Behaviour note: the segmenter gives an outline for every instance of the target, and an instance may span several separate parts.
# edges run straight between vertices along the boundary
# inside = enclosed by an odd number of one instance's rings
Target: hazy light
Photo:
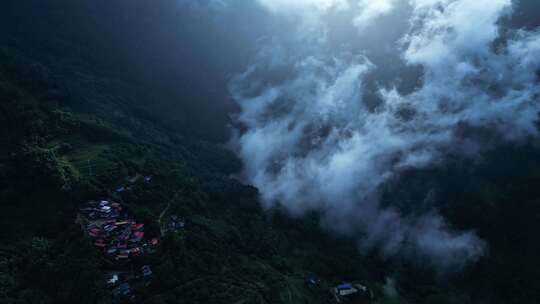
[[[394,6],[395,0],[360,0],[359,5],[361,11],[353,21],[354,25],[360,30],[364,29],[368,26],[378,17],[389,13],[393,10]]]
[[[258,0],[259,3],[274,12],[291,12],[292,9],[296,11],[293,13],[298,13],[298,10],[307,10],[326,11],[330,9],[337,8],[341,9],[349,7],[347,0],[293,0],[295,1],[287,0]]]

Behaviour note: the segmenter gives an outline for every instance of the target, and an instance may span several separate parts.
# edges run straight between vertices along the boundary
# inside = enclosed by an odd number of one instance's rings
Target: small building
[[[133,184],[137,182],[142,176],[142,175],[138,173],[132,177],[128,177],[127,179],[129,183]]]
[[[118,228],[117,225],[113,224],[108,224],[104,226],[103,229],[108,232],[111,232]]]
[[[356,297],[367,297],[371,298],[371,293],[369,289],[365,286],[361,284],[355,283],[356,284],[350,283],[341,283],[331,290],[337,301],[337,302],[341,302],[346,299]]]
[[[106,244],[105,240],[101,239],[97,239],[94,243],[95,246],[98,247],[103,248],[107,246],[107,242]]]
[[[100,212],[107,213],[111,212],[112,208],[109,206],[103,206],[100,208]]]
[[[144,265],[141,269],[141,270],[143,277],[147,278],[151,276],[153,273],[149,265]]]
[[[130,241],[136,243],[142,241],[142,240],[144,237],[144,232],[139,231],[135,231],[137,232],[134,232]]]
[[[140,224],[133,223],[132,226],[132,230],[137,231],[139,231],[143,229],[144,228],[144,224],[140,223]]]
[[[131,292],[131,285],[130,287],[129,283],[122,283],[121,285],[114,289],[113,290],[113,296],[116,297],[120,297],[129,295]]]
[[[129,259],[129,255],[127,254],[120,254],[116,256],[116,260],[125,260]]]
[[[110,276],[107,280],[107,284],[110,285],[115,285],[119,282],[119,278],[118,274],[114,274]]]
[[[319,288],[320,283],[321,283],[320,279],[319,279],[315,277],[310,277],[306,279],[305,283],[308,288],[310,288],[314,289]]]

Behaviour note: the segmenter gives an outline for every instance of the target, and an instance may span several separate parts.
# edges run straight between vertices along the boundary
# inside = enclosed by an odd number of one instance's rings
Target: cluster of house
[[[86,231],[88,235],[93,241],[94,246],[102,249],[107,257],[118,261],[125,260],[148,253],[153,253],[159,242],[158,238],[154,238],[149,240],[145,238],[144,224],[137,222],[129,217],[128,213],[123,210],[121,204],[108,200],[97,201],[89,201],[88,206],[81,209],[81,213],[88,218],[86,227]]]
[[[153,273],[149,265],[143,265],[138,272],[113,272],[108,274],[107,285],[112,288],[112,293],[114,297],[128,297],[132,294],[134,290],[132,284],[134,284],[143,281],[148,281],[151,277]]]
[[[87,206],[80,209],[81,213],[85,216],[90,220],[114,220],[119,218],[124,215],[122,206],[118,203],[106,201],[96,202],[98,201],[90,201]]]
[[[167,223],[162,228],[162,233],[164,234],[168,232],[177,232],[185,228],[185,220],[181,218],[176,215],[172,215]]]
[[[113,297],[132,299],[134,298],[135,291],[141,283],[148,283],[153,274],[150,265],[144,265],[137,270],[133,270],[133,263],[125,264],[137,257],[155,252],[159,243],[159,238],[147,238],[144,230],[145,224],[137,222],[121,204],[112,200],[102,200],[100,201],[89,201],[84,207],[80,208],[79,217],[82,227],[85,231],[95,247],[102,251],[112,268],[125,269],[128,265],[132,265],[129,271],[121,272],[114,272],[109,274],[107,280],[108,285],[112,290]]]
[[[154,177],[150,175],[144,176],[140,174],[137,174],[132,177],[130,177],[126,178],[127,182],[127,184],[119,187],[114,191],[117,193],[121,193],[132,190],[134,184],[140,180],[142,178],[145,183],[150,183]]]

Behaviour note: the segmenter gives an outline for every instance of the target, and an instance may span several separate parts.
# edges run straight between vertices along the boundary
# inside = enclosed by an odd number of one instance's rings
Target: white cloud
[[[269,9],[273,12],[281,14],[296,13],[323,13],[331,9],[343,9],[348,8],[348,4],[347,0],[297,0],[293,1],[285,0],[257,0],[260,4]]]
[[[394,9],[396,0],[360,0],[358,4],[360,11],[354,19],[353,22],[356,27],[360,30],[365,30],[368,26],[373,25],[375,20],[380,17],[388,14]]]
[[[361,246],[380,248],[385,255],[404,254],[423,256],[442,268],[460,267],[465,261],[474,260],[481,255],[485,244],[471,232],[454,231],[436,211],[413,217],[403,215],[391,208],[383,208],[379,205],[378,194],[381,186],[406,168],[422,168],[444,160],[444,155],[449,151],[466,155],[482,152],[484,142],[457,135],[457,129],[464,125],[474,128],[487,128],[503,141],[519,141],[538,133],[535,125],[540,91],[536,74],[540,66],[540,34],[533,32],[517,32],[503,50],[494,51],[493,44],[499,34],[498,19],[512,10],[510,0],[411,0],[411,28],[395,51],[407,64],[421,66],[424,72],[423,83],[410,94],[402,95],[393,87],[379,88],[378,94],[382,102],[375,110],[363,100],[366,78],[378,68],[363,55],[362,49],[333,49],[324,38],[308,45],[298,33],[306,29],[300,20],[297,28],[279,39],[272,39],[250,69],[232,81],[232,94],[243,110],[238,118],[248,129],[239,139],[239,153],[246,165],[246,177],[261,190],[265,204],[271,205],[279,201],[294,214],[301,214],[308,210],[324,211],[324,225],[334,230],[358,236]],[[277,14],[290,8],[304,9],[305,16],[314,16],[319,30],[333,26],[321,20],[322,13],[344,4],[340,1],[304,1],[288,5],[281,1],[258,0]],[[355,20],[366,25],[392,10],[391,1],[369,9],[368,1]],[[404,118],[403,112],[412,113]],[[311,31],[310,36],[321,32]]]

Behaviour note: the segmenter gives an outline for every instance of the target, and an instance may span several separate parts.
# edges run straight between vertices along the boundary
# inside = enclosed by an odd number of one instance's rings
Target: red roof
[[[144,226],[144,224],[140,223],[142,224],[136,224],[132,225],[132,229],[135,230],[139,230],[143,228]]]

